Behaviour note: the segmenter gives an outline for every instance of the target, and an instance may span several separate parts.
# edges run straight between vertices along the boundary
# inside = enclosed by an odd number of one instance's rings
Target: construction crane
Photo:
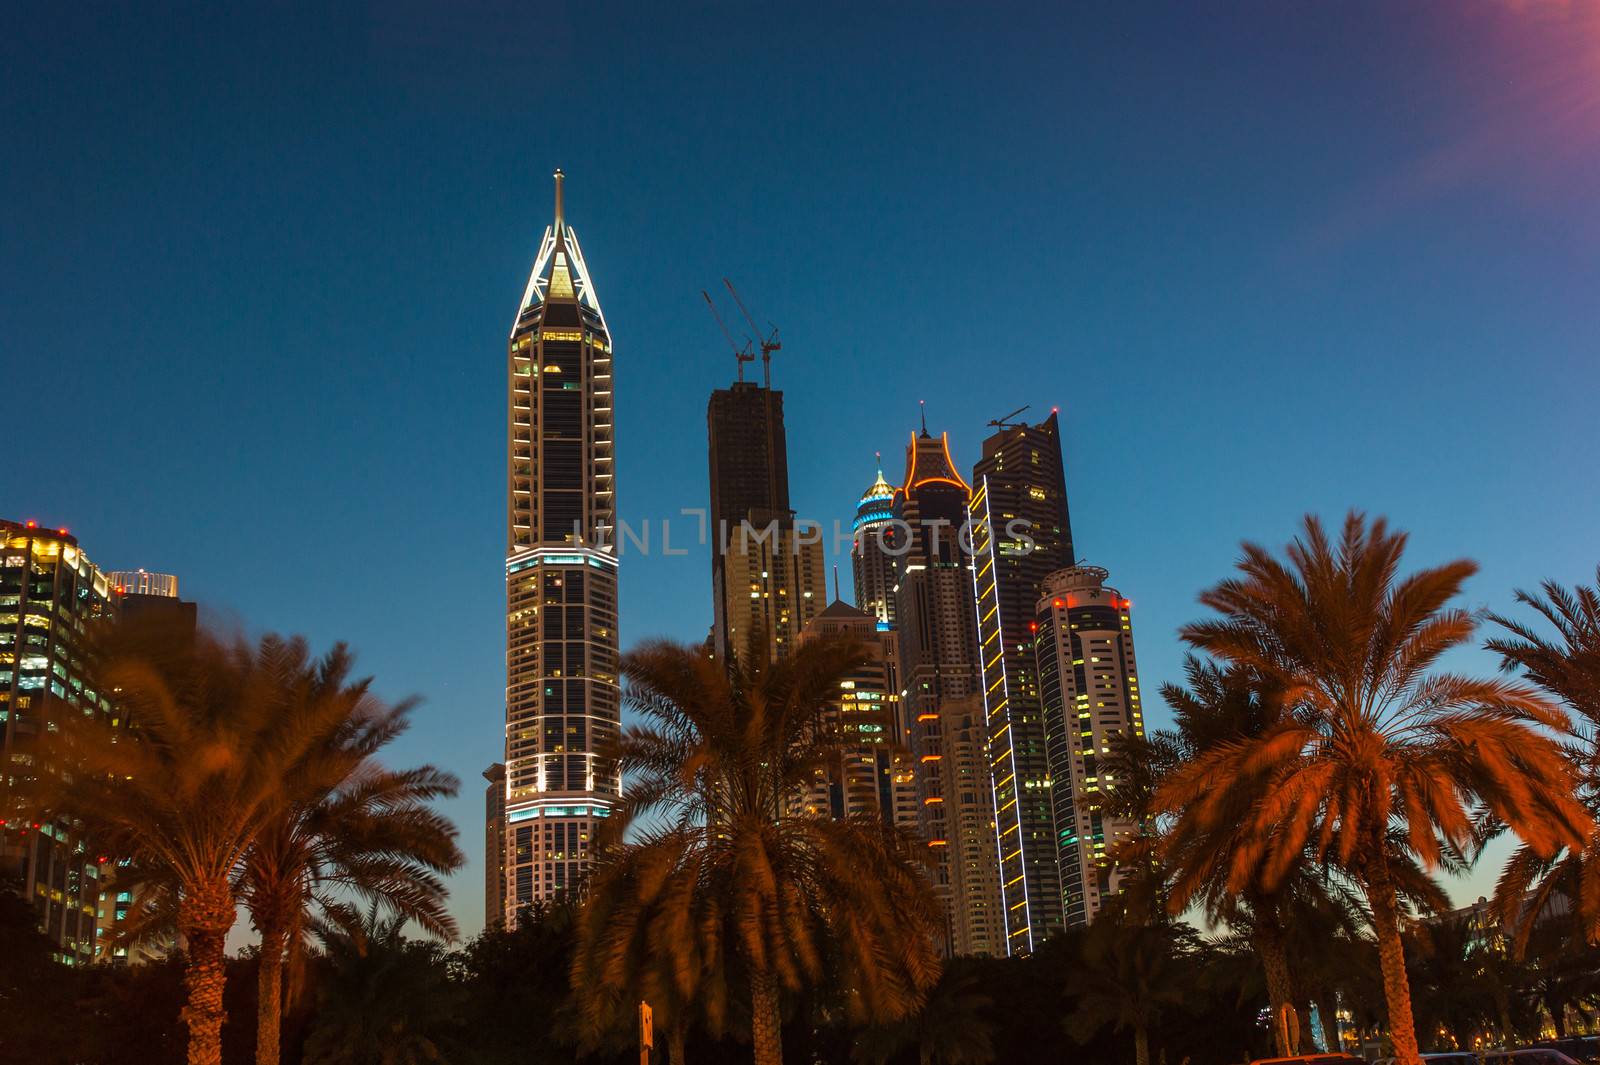
[[[987,423],[988,426],[1004,429],[1010,428],[1018,424],[1022,424],[1013,421],[1016,417],[1029,409],[1031,405],[1025,405],[1017,409]]]
[[[753,361],[755,357],[751,349],[751,345],[748,339],[743,348],[739,347],[725,324],[712,299],[706,291],[702,289],[702,295],[735,356],[737,365],[737,378],[739,382],[743,383],[743,369],[745,363]]]
[[[764,337],[754,322],[731,281],[725,277],[724,283],[749,325],[756,344],[760,347],[763,364],[763,387],[770,389],[770,362],[772,352],[780,350],[782,346],[778,338],[778,328],[769,321],[771,332]]]

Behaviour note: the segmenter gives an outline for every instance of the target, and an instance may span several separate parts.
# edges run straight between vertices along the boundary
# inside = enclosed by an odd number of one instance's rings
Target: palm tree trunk
[[[1149,1043],[1146,1029],[1142,1024],[1135,1027],[1135,1051],[1136,1065],[1150,1065]]]
[[[667,1031],[669,1065],[685,1065],[685,1032],[683,1026],[675,1025]]]
[[[226,938],[235,918],[232,895],[225,886],[187,896],[181,904],[179,926],[186,943],[187,961],[184,976],[187,1001],[181,1015],[189,1031],[187,1065],[222,1065],[220,1034],[224,1017],[223,998]]]
[[[1396,895],[1380,850],[1379,857],[1374,858],[1376,869],[1368,876],[1367,893],[1378,945],[1380,964],[1396,1065],[1421,1065],[1403,949],[1398,922],[1398,905]]]
[[[754,1065],[782,1065],[781,1021],[778,987],[775,978],[768,972],[755,972],[751,974],[752,1016],[751,1022],[754,1054]]]
[[[1293,1019],[1292,986],[1282,933],[1269,919],[1258,915],[1258,923],[1252,939],[1263,966],[1268,994],[1274,1038],[1278,1056],[1287,1057],[1297,1052],[1291,1044],[1290,1031],[1296,1031],[1297,1021]],[[1285,1016],[1292,1018],[1286,1025]]]
[[[284,960],[284,933],[275,923],[270,923],[262,931],[258,962],[256,1065],[278,1065],[280,1054],[280,1026],[282,1010],[282,979]]]

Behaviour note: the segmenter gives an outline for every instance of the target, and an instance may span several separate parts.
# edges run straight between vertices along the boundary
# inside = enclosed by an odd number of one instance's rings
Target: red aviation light
[[[1053,600],[1053,606],[1057,609],[1061,609],[1066,605],[1062,599],[1058,598]]]
[[[1038,622],[1034,621],[1029,621],[1029,628],[1031,633],[1037,633],[1039,630]]]
[[[25,524],[26,528],[32,529],[37,527],[37,521],[33,520],[28,520]]]

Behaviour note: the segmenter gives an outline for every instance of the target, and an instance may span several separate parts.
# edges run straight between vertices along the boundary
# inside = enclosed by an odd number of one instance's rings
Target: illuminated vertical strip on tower
[[[989,772],[994,799],[996,842],[1000,873],[1001,900],[1005,921],[1008,954],[1030,954],[1034,945],[1014,747],[1015,735],[1010,718],[1009,682],[1003,660],[1005,644],[997,591],[998,581],[994,532],[990,510],[987,477],[978,480],[970,505],[972,524],[974,591],[981,670],[981,684],[988,743]]]
[[[578,888],[586,874],[595,828],[610,813],[620,794],[620,779],[597,753],[619,730],[617,602],[618,566],[614,550],[614,453],[611,337],[575,233],[564,223],[563,175],[556,171],[555,221],[547,228],[510,334],[508,355],[507,666],[503,917],[509,925],[522,908]]]

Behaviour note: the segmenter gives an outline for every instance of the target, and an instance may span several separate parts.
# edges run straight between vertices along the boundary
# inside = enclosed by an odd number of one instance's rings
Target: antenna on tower
[[[736,358],[737,370],[737,380],[742,383],[744,363],[753,361],[755,356],[750,349],[751,345],[748,340],[742,349],[735,341],[725,324],[712,299],[706,291],[702,289],[702,295]]]
[[[996,419],[988,421],[987,425],[1003,429],[1009,428],[1021,423],[1013,422],[1013,419],[1029,409],[1031,405],[1025,405]]]
[[[780,350],[782,346],[778,338],[779,332],[777,327],[769,321],[770,334],[764,336],[756,326],[731,281],[725,277],[724,283],[750,327],[756,343],[760,347],[763,364],[763,387],[770,389],[770,362],[772,352]]]
[[[554,172],[555,194],[554,214],[555,222],[555,227],[558,231],[563,227],[564,209],[563,188],[564,172],[558,167]]]
[[[834,591],[835,600],[841,600],[839,577],[839,568],[837,563],[833,565]]]
[[[928,436],[926,424],[926,400],[919,400],[919,408],[921,420],[921,429],[924,436]]]

